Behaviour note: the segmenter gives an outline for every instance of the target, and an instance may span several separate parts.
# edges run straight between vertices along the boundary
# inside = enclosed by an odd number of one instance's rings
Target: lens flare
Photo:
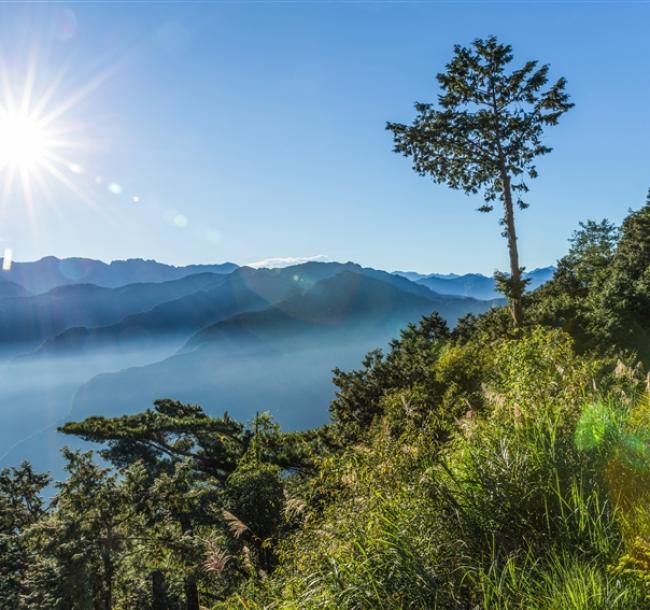
[[[10,271],[12,266],[13,252],[11,248],[5,248],[2,263],[2,271]]]

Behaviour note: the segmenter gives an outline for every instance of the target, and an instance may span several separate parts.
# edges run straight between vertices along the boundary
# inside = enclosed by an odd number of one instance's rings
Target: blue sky
[[[0,55],[10,83],[20,86],[30,57],[36,57],[34,99],[62,74],[51,102],[53,106],[85,90],[58,121],[74,129],[65,158],[83,168],[83,173],[62,169],[78,193],[45,176],[50,196],[35,192],[29,207],[21,189],[13,189],[0,208],[0,245],[12,248],[16,260],[29,260],[49,254],[111,259],[141,256],[178,264],[232,260],[241,264],[273,257],[323,256],[388,269],[490,273],[507,265],[505,245],[496,216],[476,213],[481,202],[413,174],[408,160],[394,154],[385,120],[408,122],[414,115],[412,102],[430,100],[437,94],[435,75],[449,59],[453,44],[492,34],[513,45],[517,63],[532,58],[551,63],[551,76],[566,76],[575,107],[546,137],[554,152],[539,162],[540,178],[531,184],[530,208],[519,215],[521,259],[528,268],[551,264],[566,251],[567,239],[581,219],[606,217],[619,222],[629,208],[641,206],[650,182],[650,48],[648,3],[520,2],[375,3],[317,2],[216,3],[69,3],[0,5]]]

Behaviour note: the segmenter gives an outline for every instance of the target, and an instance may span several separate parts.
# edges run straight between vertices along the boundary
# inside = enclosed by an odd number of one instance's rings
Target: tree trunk
[[[498,157],[499,170],[503,189],[504,216],[510,263],[510,287],[509,302],[514,328],[520,328],[523,324],[522,289],[517,243],[512,196],[511,181],[508,172],[502,144],[499,111],[494,85],[492,85],[491,90],[496,146]]]
[[[200,610],[199,599],[198,591],[195,579],[191,576],[186,576],[184,583],[185,594],[186,598],[186,610]]]
[[[106,541],[103,543],[101,552],[104,569],[105,584],[102,605],[104,610],[113,610],[112,597],[113,573],[114,571],[112,557],[112,530],[109,528],[106,535]]]
[[[510,178],[504,168],[501,171],[503,186],[504,204],[504,219],[506,230],[510,263],[510,270],[511,292],[509,296],[511,313],[514,327],[519,329],[523,324],[523,312],[521,288],[521,276],[518,251]]]
[[[196,579],[192,576],[185,576],[184,584],[184,588],[186,600],[186,610],[200,610],[198,589]],[[179,521],[183,534],[189,534],[192,530],[191,524],[186,515],[180,515]]]
[[[154,570],[151,575],[152,583],[152,610],[170,610],[167,601],[164,574],[159,570]]]

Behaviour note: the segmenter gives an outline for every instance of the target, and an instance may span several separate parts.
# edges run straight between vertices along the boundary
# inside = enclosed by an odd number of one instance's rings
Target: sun
[[[37,117],[24,110],[11,111],[1,107],[0,112],[0,171],[6,169],[23,173],[36,171],[53,161],[54,142],[46,127],[39,121]]]
[[[0,176],[1,204],[6,204],[15,192],[15,185],[19,186],[23,196],[13,201],[22,201],[31,210],[36,198],[49,202],[53,200],[50,187],[52,183],[51,178],[76,192],[79,190],[65,170],[70,162],[66,155],[67,150],[74,142],[68,135],[58,116],[48,112],[47,104],[32,99],[30,95],[23,95],[22,103],[17,103],[16,97],[6,85],[0,95]]]
[[[98,185],[103,183],[101,176],[88,164],[102,148],[101,143],[92,136],[96,127],[91,108],[86,102],[119,69],[120,63],[110,64],[92,74],[88,80],[76,81],[72,67],[67,64],[39,69],[38,53],[36,48],[26,58],[24,64],[8,66],[0,53],[0,219],[9,209],[25,211],[31,224],[36,229],[43,206],[61,217],[61,201],[68,201],[67,194],[71,193],[94,211],[108,218],[108,214],[98,200],[101,195]],[[109,192],[115,195],[121,194],[122,188],[117,182],[107,181],[106,185]],[[134,196],[133,201],[138,202],[140,197]]]
[[[58,90],[62,76],[54,74],[48,80],[43,73],[39,79],[34,55],[24,71],[22,86],[16,86],[16,80],[0,58],[0,211],[11,202],[22,203],[32,215],[32,206],[38,201],[53,207],[57,206],[57,194],[51,189],[59,184],[73,192],[87,203],[93,204],[87,189],[81,185],[78,179],[83,169],[79,156],[88,147],[81,135],[85,128],[77,120],[71,121],[70,111],[78,104],[105,79],[106,74],[100,74],[62,99]]]

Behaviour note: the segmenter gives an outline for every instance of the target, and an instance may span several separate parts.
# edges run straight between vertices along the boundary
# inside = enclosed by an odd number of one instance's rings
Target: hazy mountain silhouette
[[[58,356],[87,353],[109,349],[118,352],[146,349],[162,341],[176,341],[180,344],[196,330],[240,312],[265,308],[270,302],[253,289],[238,272],[237,276],[225,276],[188,295],[161,303],[147,311],[126,316],[117,322],[101,327],[79,327],[71,328],[47,340],[31,357]]]
[[[132,284],[118,288],[107,288],[89,284],[78,284],[57,287],[44,294],[34,296],[9,298],[0,300],[0,341],[5,349],[22,345],[22,349],[27,349],[71,327],[80,326],[94,327],[112,324],[133,313],[149,310],[156,305],[196,292],[206,286],[219,281],[226,276],[210,273],[202,273],[167,282]]]
[[[7,298],[30,296],[30,292],[20,285],[16,283],[6,279],[0,275],[0,299]]]
[[[406,324],[436,310],[452,322],[465,313],[484,311],[492,305],[488,302],[424,292],[423,296],[398,288],[393,280],[383,281],[362,272],[339,269],[338,273],[322,279],[303,292],[298,292],[263,310],[242,313],[203,329],[190,338],[178,354],[157,363],[99,376],[81,388],[75,398],[71,417],[80,418],[92,414],[110,415],[139,410],[156,398],[167,396],[202,404],[213,413],[227,410],[239,418],[247,419],[257,411],[270,409],[281,423],[289,428],[309,426],[325,421],[328,403],[333,394],[330,371],[334,366],[349,367],[358,366],[360,359],[369,350],[385,344]],[[316,267],[321,272],[328,268]]]
[[[353,263],[331,263],[309,262],[300,265],[279,269],[256,269],[242,267],[230,274],[221,277],[197,291],[177,299],[161,303],[149,310],[126,316],[115,323],[93,324],[71,328],[48,339],[36,352],[37,356],[88,352],[110,347],[118,350],[141,349],[165,338],[175,337],[183,340],[199,329],[241,312],[259,310],[294,295],[303,294],[318,282],[344,271],[351,271],[382,280],[403,292],[429,298],[433,295],[429,289],[388,273],[362,267]]]
[[[497,291],[494,279],[480,274],[469,274],[453,277],[446,277],[433,274],[414,281],[417,283],[439,293],[453,295],[470,297],[478,299],[492,299],[504,296]],[[531,280],[527,287],[528,290],[533,290],[552,278],[555,271],[554,267],[538,268],[523,275]]]
[[[424,274],[416,272],[410,271],[394,271],[393,274],[403,277],[411,281],[416,282],[421,279],[432,278],[451,279],[455,278],[460,277],[458,274],[452,273],[443,274],[439,273]]]
[[[366,274],[364,269],[354,273],[346,269],[333,276],[320,281],[304,294],[293,296],[264,311],[243,314],[206,328],[191,337],[184,347],[183,352],[208,344],[227,343],[235,349],[252,344],[271,345],[276,349],[287,346],[294,349],[297,341],[310,345],[313,339],[312,334],[316,333],[320,342],[332,339],[336,342],[341,341],[337,334],[342,327],[358,336],[368,333],[371,337],[383,334],[387,329],[393,333],[410,321],[435,311],[452,323],[463,314],[488,309],[475,300],[435,294],[429,291],[419,294],[396,287],[392,281],[388,282]]]
[[[119,260],[107,263],[97,260],[77,257],[61,259],[51,256],[32,262],[13,262],[9,271],[2,271],[2,277],[22,286],[28,291],[34,294],[40,294],[59,286],[81,283],[113,288],[135,283],[165,282],[200,273],[230,273],[238,266],[230,263],[203,265],[176,266],[168,265],[152,260],[135,259]]]

